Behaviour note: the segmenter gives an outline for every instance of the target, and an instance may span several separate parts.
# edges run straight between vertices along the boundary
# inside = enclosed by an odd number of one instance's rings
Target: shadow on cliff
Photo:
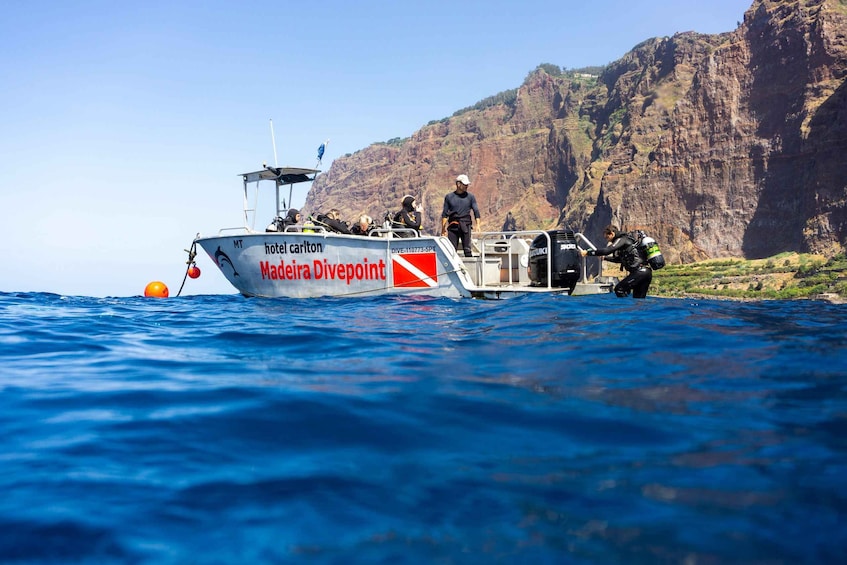
[[[813,75],[816,68],[833,64],[814,59],[823,56],[814,50],[809,53],[802,26],[788,26],[777,32],[769,27],[772,23],[766,20],[759,25],[751,26],[746,33],[749,44],[754,46],[749,67],[754,70],[749,107],[758,119],[757,142],[751,144],[750,155],[755,181],[760,190],[757,207],[743,237],[742,250],[747,258],[762,258],[786,251],[809,252],[809,242],[840,240],[844,245],[845,225],[843,156],[847,142],[847,85],[843,84],[816,109],[805,127],[803,121],[809,115],[806,107],[809,85],[815,82]],[[821,222],[822,215],[828,216],[828,221]],[[810,227],[819,233],[808,233]]]
[[[745,234],[742,248],[746,257],[757,258],[771,256],[783,251],[812,252],[825,249],[834,244],[844,246],[847,242],[847,209],[845,205],[847,186],[843,157],[847,152],[847,82],[845,82],[816,110],[807,127],[808,135],[802,138],[799,123],[790,128],[787,119],[781,150],[768,156],[753,154],[756,179],[762,189],[757,209]],[[810,248],[809,242],[814,242],[817,248]],[[778,131],[772,139],[780,139]]]
[[[847,153],[847,79],[817,110],[809,125],[809,134],[804,143],[803,152],[808,154],[803,172],[804,217],[809,220],[805,227],[807,240],[818,244],[812,251],[823,251],[834,246],[847,247],[847,175],[844,157]]]
[[[754,178],[759,194],[756,210],[745,232],[742,243],[742,251],[747,258],[761,258],[788,250],[799,251],[802,243],[802,226],[805,219],[800,217],[800,191],[797,167],[800,161],[800,122],[808,73],[808,60],[798,52],[805,42],[800,31],[790,27],[781,31],[776,29],[768,17],[753,18],[746,32],[746,39],[751,48],[750,68],[753,73],[750,95],[750,106],[753,115],[758,118],[757,142],[751,144],[750,155]]]

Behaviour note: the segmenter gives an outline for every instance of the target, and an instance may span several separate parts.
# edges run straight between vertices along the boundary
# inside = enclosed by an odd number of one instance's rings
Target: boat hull
[[[447,238],[431,236],[409,238],[356,236],[319,231],[315,233],[295,232],[252,232],[196,238],[195,242],[202,248],[236,290],[246,296],[304,298],[331,296],[344,297],[387,295],[419,295],[456,298],[465,297],[500,299],[527,293],[584,294],[609,293],[611,286],[592,283],[578,283],[575,289],[538,287],[520,283],[516,277],[501,273],[516,272],[506,262],[490,257],[475,258],[468,264],[459,256]],[[490,270],[492,259],[495,264],[494,277],[486,275],[482,269]]]
[[[418,294],[442,297],[456,297],[471,296],[465,287],[472,284],[455,254],[445,247],[441,237],[398,238],[366,237],[326,233],[276,233],[269,232],[198,238],[197,242],[206,252],[230,283],[245,296],[304,298],[326,296],[367,296],[389,294]]]

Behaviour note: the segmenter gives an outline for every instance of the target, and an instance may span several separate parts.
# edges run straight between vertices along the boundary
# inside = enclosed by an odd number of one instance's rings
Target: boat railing
[[[477,246],[479,250],[481,263],[485,264],[486,257],[496,256],[506,261],[505,269],[509,277],[504,281],[501,276],[495,282],[485,281],[485,270],[483,267],[479,286],[499,285],[504,282],[511,286],[522,283],[522,280],[514,280],[515,272],[522,268],[529,268],[529,247],[536,238],[543,235],[548,249],[552,249],[552,240],[547,230],[524,230],[512,232],[482,232],[477,239]],[[549,251],[546,258],[547,289],[553,288],[551,275],[553,254]],[[588,282],[587,261],[581,260],[580,282]],[[575,238],[579,241],[583,242],[592,249],[596,249],[593,243],[580,232],[574,232]],[[526,255],[526,265],[521,258]],[[516,244],[517,239],[521,241],[520,247]]]
[[[242,232],[251,233],[250,229],[244,226],[237,226],[239,227],[222,228],[218,230],[218,235],[223,235],[227,232]]]
[[[282,231],[259,231],[243,226],[224,228],[219,229],[218,234],[222,235],[233,232],[241,232],[249,234],[266,234],[289,233],[352,235],[356,234],[342,234],[320,225],[314,225],[294,224],[285,227]],[[411,228],[377,228],[369,231],[366,236],[387,238],[391,239],[392,237],[405,238],[414,238],[421,237],[420,232]]]
[[[376,234],[375,237],[381,237],[390,238],[394,237],[407,238],[420,237],[420,233],[416,230],[411,228],[376,228],[369,231],[368,235]]]
[[[588,239],[585,235],[579,232],[576,232],[575,235],[577,239],[585,243],[591,250],[596,250],[597,248],[592,241]],[[582,265],[582,280],[586,282],[588,278],[587,269],[587,265],[588,263],[587,258],[583,258]],[[598,266],[598,276],[602,274],[602,257],[593,257],[597,260]]]
[[[283,233],[330,233],[328,229],[327,231],[323,226],[315,225],[293,224],[284,228]]]
[[[576,231],[575,235],[578,239],[586,243],[592,250],[596,250],[597,249],[595,245],[586,237],[581,233]]]
[[[293,233],[310,233],[314,234],[319,233],[335,233],[320,226],[314,226],[308,225],[296,224],[294,225],[286,226],[283,231],[272,231],[264,230],[260,231],[243,226],[224,228],[219,229],[218,235],[223,235],[227,232],[242,232],[248,234],[264,234]]]
[[[550,249],[551,243],[550,235],[546,231],[540,230],[525,230],[512,232],[482,232],[478,239],[478,246],[480,250],[480,260],[485,264],[486,255],[496,255],[502,257],[502,253],[506,253],[508,278],[506,282],[511,286],[521,282],[514,280],[514,270],[520,267],[520,251],[526,251],[527,259],[527,268],[529,263],[529,244],[539,236],[544,235],[547,241],[547,248]],[[527,243],[527,249],[519,249],[517,253],[513,252],[517,239]],[[551,253],[547,253],[547,273],[551,273]],[[479,286],[491,286],[484,278],[484,268],[483,270]],[[552,277],[548,275],[547,288],[552,288]],[[498,286],[502,283],[498,272],[498,280],[493,283]],[[517,257],[518,265],[513,264]],[[493,243],[486,245],[492,239]]]

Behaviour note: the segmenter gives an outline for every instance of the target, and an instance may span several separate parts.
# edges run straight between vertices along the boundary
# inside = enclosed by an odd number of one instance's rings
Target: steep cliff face
[[[409,139],[393,145],[376,144],[339,160],[313,184],[304,208],[307,212],[338,208],[351,219],[362,212],[380,218],[386,210],[396,210],[404,194],[414,194],[425,206],[425,231],[437,232],[443,198],[457,174],[468,173],[482,212],[484,229],[501,229],[510,217],[518,228],[550,228],[564,224],[597,239],[604,224],[646,228],[658,238],[668,259],[682,262],[722,256],[760,257],[788,250],[834,254],[847,246],[847,45],[847,4],[844,0],[754,1],[738,30],[717,36],[688,33],[643,42],[597,77],[568,73],[555,77],[540,69],[530,74],[512,101],[472,110],[422,128]]]
[[[364,212],[380,219],[386,210],[397,210],[404,195],[414,194],[425,207],[425,225],[440,230],[440,217],[444,194],[454,189],[454,180],[458,174],[467,173],[472,180],[471,190],[477,198],[486,229],[499,229],[510,211],[522,226],[556,226],[563,200],[562,194],[573,181],[573,168],[567,147],[561,147],[560,141],[563,118],[556,119],[556,114],[569,115],[566,98],[571,85],[541,72],[533,75],[521,88],[514,104],[498,104],[479,111],[472,111],[425,127],[399,145],[376,144],[347,157],[336,159],[330,169],[315,182],[303,207],[308,212],[336,207],[351,219]],[[590,142],[585,142],[583,149],[586,162],[590,154]]]

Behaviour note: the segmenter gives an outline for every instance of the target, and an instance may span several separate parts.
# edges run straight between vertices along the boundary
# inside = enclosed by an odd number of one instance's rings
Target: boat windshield
[[[291,203],[293,195],[293,188],[295,184],[314,181],[320,170],[309,168],[287,167],[272,167],[265,165],[263,170],[240,174],[243,179],[244,195],[243,203],[244,223],[245,228],[249,230],[255,230],[256,218],[259,197],[258,192],[259,184],[263,181],[269,181],[273,182],[275,189],[276,217],[282,217],[286,211],[285,202]],[[280,199],[280,188],[286,185],[290,188],[287,201]],[[251,200],[247,186],[255,182],[255,192]]]

